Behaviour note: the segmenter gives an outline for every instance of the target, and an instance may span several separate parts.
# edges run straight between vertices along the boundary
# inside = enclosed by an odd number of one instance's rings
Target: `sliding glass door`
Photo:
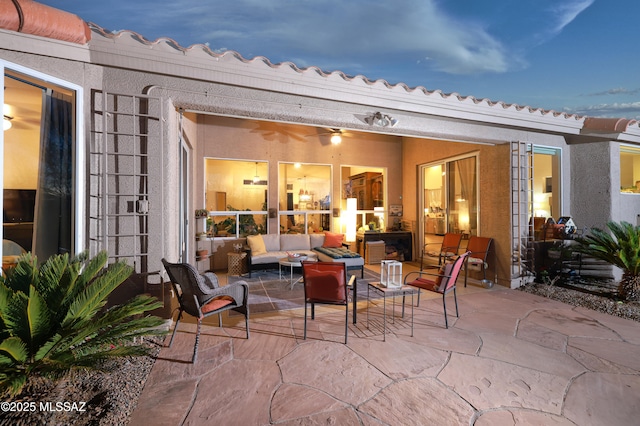
[[[422,228],[423,244],[433,243],[441,240],[441,236],[448,232],[461,233],[467,236],[478,234],[478,197],[477,154],[472,156],[452,158],[441,162],[428,164],[421,167],[422,203],[423,220],[421,224]]]

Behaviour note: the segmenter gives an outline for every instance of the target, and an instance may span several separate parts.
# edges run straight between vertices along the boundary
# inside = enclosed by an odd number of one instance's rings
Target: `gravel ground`
[[[616,293],[613,289],[615,288],[615,282],[608,285],[595,285],[588,283],[572,283],[573,286],[592,291],[596,289],[605,295],[596,295],[581,291],[566,288],[556,285],[551,285],[543,283],[531,283],[519,288],[519,290],[549,298],[575,306],[580,306],[620,317],[640,322],[640,302],[620,302],[615,299]]]
[[[73,371],[65,379],[55,383],[41,381],[29,384],[20,395],[12,398],[5,396],[0,400],[15,402],[13,409],[26,405],[21,403],[35,403],[35,411],[12,412],[0,411],[0,425],[109,425],[127,425],[132,412],[161,347],[162,338],[151,337],[144,340],[152,347],[152,356],[129,357],[105,362],[104,371]],[[57,411],[56,402],[78,403],[76,407],[70,406],[71,410],[66,411],[64,404],[61,411]],[[40,402],[49,402],[53,403],[50,409],[41,410]],[[31,411],[32,405],[27,405],[27,409]],[[86,402],[83,408],[81,402]]]
[[[127,425],[131,414],[143,389],[147,377],[150,372],[160,348],[161,338],[146,339],[153,348],[153,356],[141,357],[132,357],[111,361],[104,366],[106,371],[74,372],[67,378],[54,385],[41,382],[33,384],[20,395],[10,399],[5,397],[1,401],[26,402],[53,402],[55,407],[55,402],[86,402],[85,411],[43,411],[37,410],[33,412],[0,412],[0,425]],[[580,306],[640,322],[640,303],[620,303],[610,297],[590,294],[553,285],[534,283],[521,287],[519,290],[551,298],[575,306]]]

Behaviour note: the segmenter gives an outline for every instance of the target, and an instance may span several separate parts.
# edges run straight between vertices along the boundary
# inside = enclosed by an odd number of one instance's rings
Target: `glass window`
[[[355,197],[357,209],[356,229],[360,231],[371,230],[379,230],[384,231],[388,228],[392,228],[394,224],[387,222],[388,213],[385,202],[385,188],[384,169],[380,168],[348,166],[342,166],[343,197],[342,202],[341,209],[346,210],[346,199]]]
[[[331,165],[292,163],[279,163],[279,216],[281,233],[313,233],[331,229]]]
[[[442,163],[425,166],[423,170],[424,212],[424,234],[444,235],[446,232],[461,233],[468,235],[477,235],[477,156],[472,156],[453,160]]]
[[[635,147],[625,146],[620,146],[620,190],[624,193],[640,193],[640,149]]]
[[[243,237],[248,235],[267,234],[268,163],[251,161],[218,159],[206,158],[205,163],[205,204],[210,217],[207,221],[207,233],[212,236],[225,237]]]
[[[533,190],[533,216],[539,218],[545,218],[553,217],[557,220],[561,213],[560,162],[561,150],[556,148],[533,146],[533,166],[531,170],[533,174],[532,178]],[[543,219],[537,219],[539,223]]]
[[[75,91],[49,83],[27,75],[6,71],[4,81],[4,135],[3,238],[12,242],[12,246],[34,252],[42,262],[54,254],[76,252],[75,206],[77,201],[74,194],[76,143],[74,124],[76,96]]]

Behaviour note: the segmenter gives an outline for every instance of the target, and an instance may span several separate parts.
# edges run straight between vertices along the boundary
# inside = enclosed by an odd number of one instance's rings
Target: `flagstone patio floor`
[[[458,297],[460,316],[456,318],[453,303],[449,303],[449,328],[445,330],[441,296],[421,296],[420,306],[414,308],[414,333],[411,337],[410,308],[403,319],[397,306],[393,323],[388,310],[386,342],[382,334],[382,301],[371,301],[367,323],[367,301],[358,302],[358,323],[349,322],[348,344],[344,344],[344,312],[336,308],[316,308],[316,319],[309,322],[307,340],[303,340],[303,311],[299,309],[253,316],[250,320],[250,339],[246,339],[242,316],[224,317],[224,328],[217,328],[217,317],[202,328],[197,364],[191,364],[196,324],[181,323],[172,347],[161,350],[130,420],[130,425],[298,425],[303,424],[354,425],[636,425],[640,416],[640,324],[631,321],[499,286],[488,289],[474,285],[464,288],[460,279]]]

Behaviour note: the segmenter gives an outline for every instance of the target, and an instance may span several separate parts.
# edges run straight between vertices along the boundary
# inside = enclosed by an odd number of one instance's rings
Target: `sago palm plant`
[[[577,239],[578,245],[577,250],[592,257],[605,261],[620,268],[624,273],[618,287],[618,294],[622,299],[630,301],[640,301],[640,228],[623,221],[619,223],[611,221],[606,224],[610,233],[594,227],[587,236]]]
[[[137,296],[126,303],[104,310],[107,298],[132,272],[132,268],[122,262],[111,264],[106,269],[107,254],[103,252],[91,259],[85,254],[72,258],[65,254],[51,257],[39,268],[36,257],[28,253],[21,257],[16,267],[5,276],[0,277],[0,395],[7,391],[17,395],[30,377],[59,378],[73,368],[93,369],[98,367],[103,360],[115,357],[147,354],[148,350],[145,346],[132,344],[134,337],[164,333],[159,327],[164,321],[159,318],[142,314],[162,306],[156,299],[145,295]]]

